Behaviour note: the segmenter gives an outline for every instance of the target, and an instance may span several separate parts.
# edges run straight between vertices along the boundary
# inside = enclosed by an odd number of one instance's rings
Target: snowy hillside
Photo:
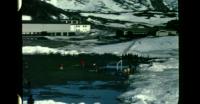
[[[178,0],[164,0],[164,4],[166,4],[168,8],[172,10],[173,9],[178,10]]]
[[[139,39],[135,41],[132,41],[123,43],[115,44],[100,46],[95,47],[90,50],[94,53],[99,53],[101,54],[106,53],[110,53],[119,54],[117,55],[125,54],[124,51],[128,47],[130,46],[126,53],[135,54],[143,56],[154,57],[169,57],[173,56],[173,54],[177,53],[178,47],[178,37],[161,37],[157,38],[147,38]]]
[[[49,3],[53,4],[55,6],[66,10],[67,9],[74,10],[89,11],[125,11],[125,9],[119,7],[119,5],[117,5],[114,1],[110,0],[51,0]]]
[[[66,10],[68,9],[73,10],[90,11],[108,12],[116,12],[135,11],[146,10],[150,9],[160,11],[158,10],[162,11],[165,9],[162,9],[167,7],[169,9],[177,10],[177,0],[163,0],[165,1],[159,0],[46,0],[47,2],[59,8],[65,9]],[[41,0],[41,1],[45,1],[45,0]]]
[[[168,21],[176,19],[176,17],[170,17],[162,18],[161,19],[162,15],[155,15],[154,17],[148,18],[145,16],[136,16],[132,13],[127,13],[113,14],[109,14],[93,13],[81,13],[80,12],[81,16],[88,17],[90,16],[102,18],[112,20],[116,20],[125,21],[130,23],[134,23],[149,24],[148,26],[160,25],[164,23],[167,23]],[[99,23],[101,22],[98,21],[94,21]],[[118,23],[117,25],[119,25]]]
[[[152,27],[154,26],[158,26],[162,25],[163,26],[169,21],[178,19],[178,15],[177,12],[162,12],[162,6],[160,6],[160,3],[163,5],[169,6],[172,4],[177,6],[177,4],[176,0],[167,0],[163,3],[155,1],[161,1],[159,0],[105,0],[36,0],[34,1],[30,0],[26,0],[25,2],[24,0],[24,4],[22,7],[22,11],[23,15],[29,16],[32,20],[28,19],[21,18],[25,21],[40,23],[53,22],[61,22],[61,20],[70,18],[79,19],[81,18],[83,22],[89,23],[93,25],[96,28],[94,25],[100,25],[107,28],[108,27],[112,27],[127,28],[132,25],[137,24],[141,24]],[[148,10],[155,10],[153,9],[157,5],[159,5],[157,8],[159,10],[151,11],[145,11]]]
[[[62,47],[54,48],[45,47],[39,46],[23,46],[22,52],[24,53],[22,54],[42,54],[59,53],[64,55],[67,54],[72,54],[76,55],[82,53],[96,53],[98,54],[111,53],[119,55],[124,54],[124,50],[126,50],[128,46],[129,48],[126,53],[142,55],[142,56],[161,57],[170,57],[175,55],[173,54],[177,54],[178,50],[178,37],[176,36],[169,36],[169,37],[145,38],[131,41],[127,42],[114,44],[104,45],[97,45],[91,44],[91,47],[87,42],[89,41],[85,41],[88,45],[87,47],[83,47],[82,45],[75,45],[75,44]],[[85,42],[81,43],[84,44],[84,43]]]

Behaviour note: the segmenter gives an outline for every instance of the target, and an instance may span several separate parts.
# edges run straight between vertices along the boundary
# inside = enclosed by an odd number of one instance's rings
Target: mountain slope
[[[61,8],[67,10],[79,10],[83,11],[108,12],[116,12],[133,11],[150,10],[154,10],[164,12],[171,10],[175,10],[177,11],[178,7],[177,9],[178,5],[177,0],[47,0],[40,0],[42,1],[46,1],[46,2],[51,4],[59,8]]]
[[[166,14],[161,12],[151,11],[146,11],[149,10],[157,10],[168,11],[168,8],[163,4],[162,0],[50,0],[46,1],[42,0],[25,0],[23,1],[22,10],[22,14],[28,16],[32,18],[30,22],[42,23],[47,22],[47,23],[52,22],[60,22],[64,20],[62,19],[67,19],[71,18],[76,19],[81,19],[82,23],[89,23],[93,25],[94,28],[97,24],[101,29],[110,24],[117,24],[113,27],[117,26],[121,26],[127,23],[130,27],[132,25],[130,24],[141,23],[149,26],[156,25],[166,25],[163,23],[167,23],[170,20],[175,19],[176,13],[172,16],[167,16],[172,14]],[[98,23],[94,23],[90,20],[99,21]],[[99,12],[105,12],[103,13],[97,13]],[[121,12],[122,13],[117,13],[117,12]],[[157,7],[155,6],[160,5]],[[130,12],[127,11],[132,11]]]
[[[62,9],[56,7],[51,4],[44,2],[39,1],[41,0],[23,0],[22,10],[22,14],[25,15],[31,16],[32,17],[32,21],[37,22],[55,22],[60,20],[61,19],[66,19],[70,17],[70,18],[73,17],[71,18],[76,18],[80,17],[80,15],[76,13],[71,12],[67,12]]]

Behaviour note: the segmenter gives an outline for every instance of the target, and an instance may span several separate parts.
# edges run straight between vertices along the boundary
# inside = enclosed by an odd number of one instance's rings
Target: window
[[[43,36],[47,36],[48,35],[47,31],[42,31],[41,34]]]
[[[76,35],[75,32],[68,32],[70,33],[67,35],[72,36]]]
[[[67,36],[67,32],[64,32],[63,35],[66,36]]]
[[[56,36],[61,36],[61,34],[62,33],[58,32],[57,31]]]
[[[78,24],[78,21],[74,20],[73,22],[74,24]]]

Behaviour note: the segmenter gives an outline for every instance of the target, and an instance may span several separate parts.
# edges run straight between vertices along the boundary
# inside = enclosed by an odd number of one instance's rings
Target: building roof
[[[161,32],[166,32],[171,31],[175,31],[177,30],[169,29],[164,29],[160,30],[157,31]]]
[[[148,28],[128,28],[130,29],[126,29],[126,31],[130,31],[134,33],[145,33],[149,32],[150,29]]]

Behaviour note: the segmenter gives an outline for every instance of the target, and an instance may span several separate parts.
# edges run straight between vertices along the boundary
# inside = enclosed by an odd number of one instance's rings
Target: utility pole
[[[120,61],[118,61],[116,65],[117,67],[117,71],[119,71],[119,64],[120,66],[120,71],[122,71],[123,61],[122,59],[123,53],[120,58],[121,58]]]

